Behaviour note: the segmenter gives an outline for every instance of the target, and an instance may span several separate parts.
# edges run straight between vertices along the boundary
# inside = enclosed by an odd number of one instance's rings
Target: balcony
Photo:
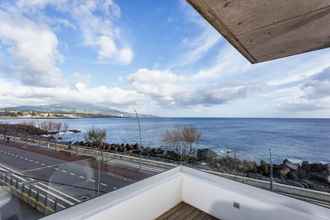
[[[238,220],[260,220],[265,219],[272,220],[285,219],[314,220],[326,220],[330,219],[330,209],[328,209],[261,189],[257,188],[193,169],[181,166],[149,178],[115,191],[44,218],[44,220],[67,219],[86,219],[91,220],[96,219],[100,220],[107,219],[127,220],[134,219],[160,219],[170,213],[175,214],[176,219],[189,219],[189,215],[184,218],[181,216],[187,214],[180,207],[187,211],[197,213],[211,219]]]

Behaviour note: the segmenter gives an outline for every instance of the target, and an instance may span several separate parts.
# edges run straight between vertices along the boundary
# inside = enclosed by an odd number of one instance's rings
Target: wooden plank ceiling
[[[329,47],[330,45],[330,0],[186,0],[204,17],[234,46],[252,63],[262,62],[306,52]]]

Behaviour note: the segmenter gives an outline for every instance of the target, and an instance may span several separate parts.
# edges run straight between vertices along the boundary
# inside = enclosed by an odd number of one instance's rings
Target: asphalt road
[[[10,146],[7,144],[0,143],[0,166],[8,170],[16,172],[23,176],[29,176],[35,180],[32,180],[33,186],[42,188],[47,190],[49,194],[53,194],[61,198],[66,201],[65,208],[69,206],[77,204],[84,201],[98,196],[98,171],[92,167],[93,162],[95,168],[95,162],[91,159],[72,161],[68,162],[60,159],[29,151],[28,148],[25,150]],[[100,175],[100,183],[99,185],[101,194],[113,191],[133,183],[137,181],[136,178],[130,178],[129,175],[120,175],[116,172],[102,171]],[[134,174],[138,166],[127,162],[123,163],[115,160],[110,162],[115,169],[118,164],[121,168],[124,166]],[[146,171],[140,169],[139,171],[144,178],[159,173],[158,171],[145,167]]]

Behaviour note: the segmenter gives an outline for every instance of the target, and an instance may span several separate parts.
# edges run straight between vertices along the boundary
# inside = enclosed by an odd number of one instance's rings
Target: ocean
[[[192,126],[200,130],[202,135],[199,146],[208,147],[220,152],[225,152],[229,150],[238,157],[242,159],[257,160],[269,160],[269,149],[272,149],[273,161],[280,162],[287,158],[295,162],[307,161],[314,162],[330,163],[330,119],[275,119],[253,118],[141,118],[142,141],[144,146],[153,147],[157,147],[165,145],[162,141],[162,135],[168,130],[179,127],[186,126]],[[83,132],[92,127],[99,128],[103,128],[107,130],[107,143],[139,143],[139,136],[137,119],[131,118],[84,118],[82,119],[53,119],[67,123],[71,129],[79,129]],[[84,133],[64,135],[65,140],[70,140],[75,141],[83,138]],[[20,122],[24,119],[17,119],[8,121],[12,122]]]

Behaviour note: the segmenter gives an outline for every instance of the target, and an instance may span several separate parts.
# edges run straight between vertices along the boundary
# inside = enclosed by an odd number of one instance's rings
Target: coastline
[[[141,118],[141,122],[142,144],[147,147],[156,147],[164,145],[162,141],[162,136],[166,131],[185,125],[191,125],[199,129],[202,133],[202,139],[197,145],[204,147],[211,148],[218,151],[223,151],[230,148],[238,157],[248,160],[268,160],[269,156],[269,148],[272,148],[274,162],[282,162],[286,157],[293,161],[330,162],[330,152],[328,149],[330,141],[330,123],[327,121],[322,121],[311,119],[305,120],[301,119],[297,120],[293,120],[245,119],[182,119],[158,118]],[[136,118],[76,118],[74,119],[53,119],[48,121],[65,123],[71,128],[79,129],[83,132],[92,127],[104,128],[107,132],[107,137],[106,142],[113,143],[121,143],[123,142],[132,144],[139,142],[138,123]],[[2,123],[32,123],[33,121],[37,124],[42,122],[48,119],[16,119],[2,119]],[[79,141],[84,139],[83,134],[73,134],[67,133],[61,135],[63,141]]]
[[[202,154],[196,157],[195,156],[187,157],[183,160],[180,157],[175,151],[166,151],[160,148],[146,148],[137,144],[107,144],[105,143],[102,148],[102,151],[122,155],[131,156],[139,158],[184,165],[207,170],[256,179],[266,181],[270,181],[270,173],[271,171],[269,162],[261,161],[262,162],[242,160],[228,156],[223,157],[219,157],[211,152],[207,154]],[[287,185],[330,193],[330,164],[310,163],[306,161],[301,164],[293,163],[286,159],[281,163],[273,164],[273,178],[274,182]],[[81,142],[67,144],[56,142],[60,150],[75,152],[78,156],[80,149],[84,152],[84,149],[97,149],[93,144]],[[28,140],[40,144],[40,140],[34,139],[33,137]],[[53,138],[50,143],[56,143]],[[44,141],[48,142],[49,140],[45,139]]]
[[[26,120],[40,119],[44,120],[51,119],[51,120],[56,119],[88,119],[101,118],[99,119],[105,118],[103,119],[110,118],[121,118],[125,119],[129,118],[133,118],[134,117],[130,117],[112,116],[91,116],[87,117],[0,117],[0,120],[21,120],[28,119]]]

